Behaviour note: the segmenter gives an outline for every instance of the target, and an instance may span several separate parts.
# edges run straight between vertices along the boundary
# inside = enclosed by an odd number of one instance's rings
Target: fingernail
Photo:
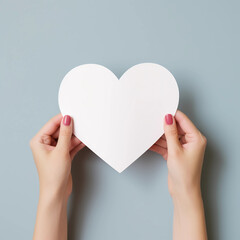
[[[63,123],[65,126],[69,126],[71,122],[71,117],[69,115],[65,115],[63,119]]]
[[[165,114],[165,120],[167,125],[171,125],[173,122],[173,118],[171,114],[167,114],[166,116]]]

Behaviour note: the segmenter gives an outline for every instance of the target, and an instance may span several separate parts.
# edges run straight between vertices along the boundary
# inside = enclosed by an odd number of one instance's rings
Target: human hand
[[[61,114],[58,114],[45,124],[45,126],[31,139],[30,144],[37,169],[39,177],[40,191],[40,196],[49,198],[54,197],[58,197],[63,198],[67,200],[72,190],[71,162],[78,151],[84,147],[85,145],[72,134],[73,122],[70,116],[67,115],[63,118]]]
[[[153,145],[150,149],[162,155],[165,160],[167,160],[168,172],[168,185],[170,194],[174,198],[180,197],[187,194],[195,192],[200,192],[200,183],[202,166],[205,149],[207,141],[205,136],[200,132],[188,118],[185,114],[180,111],[176,111],[175,118],[170,114],[165,116],[164,127],[165,134]]]
[[[162,155],[165,160],[167,160],[168,172],[168,185],[169,191],[173,199],[174,207],[173,232],[173,239],[182,240],[194,239],[197,240],[206,240],[207,236],[203,203],[201,193],[200,183],[203,160],[207,140],[188,118],[184,113],[177,111],[174,118],[169,114],[165,116],[164,127],[165,136],[164,134],[150,149]]]

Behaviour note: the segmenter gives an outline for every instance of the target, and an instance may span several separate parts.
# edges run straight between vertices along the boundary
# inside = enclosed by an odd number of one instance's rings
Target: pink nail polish
[[[173,122],[173,118],[171,114],[167,114],[166,116],[165,114],[165,120],[167,125],[171,125]]]
[[[63,123],[65,126],[69,126],[71,122],[71,117],[69,115],[65,115],[63,119]]]

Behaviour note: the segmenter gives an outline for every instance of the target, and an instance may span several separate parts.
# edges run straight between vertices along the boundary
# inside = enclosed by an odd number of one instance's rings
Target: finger
[[[175,117],[177,124],[178,122],[179,128],[181,132],[180,134],[193,134],[197,133],[198,135],[199,131],[189,118],[182,112],[178,110],[176,113]]]
[[[70,149],[70,151],[74,148],[79,144],[82,142],[76,137],[77,136],[72,135]],[[52,136],[53,139],[58,139],[60,130],[60,127]]]
[[[187,143],[186,138],[185,136],[181,136],[180,139],[181,144],[186,144]]]
[[[160,139],[162,139],[166,141],[166,139],[165,134],[163,134]],[[178,134],[179,138],[183,135],[186,133],[183,134],[179,132],[179,128],[178,130]],[[179,127],[176,121],[177,127],[178,128]]]
[[[168,149],[168,151],[173,153],[174,152],[177,150],[181,150],[182,149],[181,145],[179,141],[178,132],[175,119],[174,118],[171,114],[167,114],[165,117],[164,122],[164,130],[166,138]]]
[[[166,138],[164,133],[161,137],[162,139],[166,141]]]
[[[155,144],[160,146],[166,149],[167,148],[167,144],[166,140],[165,140],[161,138],[159,139],[158,140]]]
[[[71,139],[71,142],[70,151],[74,149],[75,147],[81,143],[81,142],[78,138],[73,135]]]
[[[70,153],[71,159],[73,159],[78,152],[83,148],[85,147],[85,143],[84,145],[82,142],[74,148]]]
[[[56,146],[56,142],[55,139],[48,135],[42,135],[40,138],[40,143],[44,145],[55,146]]]
[[[59,127],[52,135],[52,136],[54,139],[58,139],[60,130],[60,124]]]
[[[48,121],[40,130],[37,135],[40,136],[44,135],[48,135],[51,136],[57,129],[60,125],[62,119],[62,115],[60,114],[59,114],[55,116]]]
[[[61,149],[62,152],[68,153],[70,149],[72,134],[72,119],[69,115],[65,115],[63,119],[62,120],[60,128],[59,136],[58,141],[56,148]]]
[[[46,145],[51,145],[52,141],[52,140],[51,136],[47,135],[42,135],[40,139],[40,143]]]
[[[167,159],[167,149],[161,147],[161,146],[155,144],[151,146],[150,150],[155,152],[161,155],[162,155],[165,160]]]

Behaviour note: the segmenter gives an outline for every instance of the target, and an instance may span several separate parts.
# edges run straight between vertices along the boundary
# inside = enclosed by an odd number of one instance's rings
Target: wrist
[[[200,196],[201,198],[201,190],[200,181],[188,182],[186,184],[186,181],[182,182],[183,181],[174,182],[169,176],[168,184],[169,192],[174,202],[175,201],[179,201],[183,200],[184,201],[188,199],[192,198],[196,196]]]
[[[40,188],[39,198],[39,202],[49,205],[53,205],[55,204],[62,205],[66,205],[68,200],[69,196],[65,196],[67,195],[59,191],[54,191],[50,189],[42,189]]]
[[[37,218],[34,233],[34,239],[67,239],[67,234],[66,230],[67,222],[67,200],[62,197],[57,196],[59,195],[50,194],[46,192],[41,192],[39,196],[38,208],[37,213]]]
[[[55,215],[60,219],[63,213],[66,211],[67,207],[67,200],[57,197],[59,196],[55,196],[41,195],[40,193],[38,205],[38,209],[40,209],[40,211],[49,215]]]
[[[174,206],[175,209],[186,211],[196,207],[198,205],[202,205],[202,198],[201,191],[200,187],[198,188],[193,189],[190,191],[182,191],[181,193],[173,195],[172,197]]]

